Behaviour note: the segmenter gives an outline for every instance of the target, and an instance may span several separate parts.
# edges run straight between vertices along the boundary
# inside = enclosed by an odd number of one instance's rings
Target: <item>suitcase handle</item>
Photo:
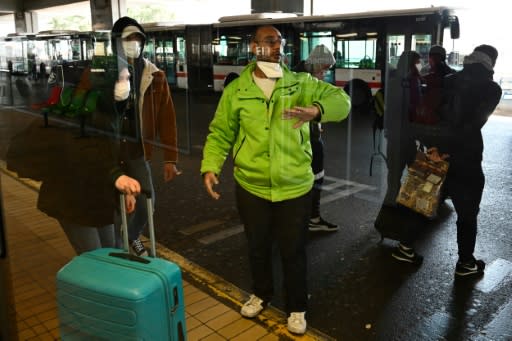
[[[151,196],[150,192],[148,193],[144,192],[146,195],[146,201],[148,221],[149,236],[151,246],[150,249],[150,256],[154,258],[156,257],[156,243],[154,227],[153,214],[153,208]],[[123,247],[126,252],[129,253],[128,228],[127,227],[127,215],[126,211],[124,193],[120,193],[119,198],[120,207],[121,215],[121,228],[123,236]]]
[[[127,260],[134,261],[146,264],[149,264],[150,262],[148,259],[127,253],[121,253],[111,252],[110,251],[109,256],[121,258]]]

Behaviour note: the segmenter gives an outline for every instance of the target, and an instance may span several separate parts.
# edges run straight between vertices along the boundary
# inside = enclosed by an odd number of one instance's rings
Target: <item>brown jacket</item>
[[[144,66],[141,77],[140,84],[139,93],[143,94],[138,102],[139,107],[138,109],[140,126],[138,130],[142,133],[143,141],[143,148],[144,160],[151,160],[154,147],[163,149],[163,158],[164,162],[177,162],[178,158],[177,133],[176,124],[176,116],[170,90],[166,78],[165,73],[157,68],[154,64],[144,58]],[[119,176],[124,174],[133,176],[130,166],[126,166],[131,162],[126,154],[117,150],[112,153],[120,157],[118,164],[111,169],[110,176],[114,183]],[[118,142],[122,144],[131,143],[125,136]],[[137,136],[132,131],[127,136]],[[121,150],[127,150],[121,146]],[[129,154],[132,156],[136,154]],[[140,181],[143,179],[136,179]]]
[[[153,146],[157,146],[163,149],[164,157],[164,162],[176,162],[178,158],[178,154],[176,120],[176,115],[168,83],[164,72],[160,70],[153,64],[147,60],[144,61],[146,65],[143,72],[140,88],[140,93],[144,94],[143,98],[139,103],[139,111],[142,117],[140,121],[142,125],[141,130],[143,132],[145,160],[150,160],[152,156]]]

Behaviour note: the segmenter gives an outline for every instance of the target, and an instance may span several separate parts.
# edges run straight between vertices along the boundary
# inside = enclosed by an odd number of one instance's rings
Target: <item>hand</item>
[[[213,188],[214,185],[218,185],[219,183],[217,176],[212,172],[208,172],[203,175],[203,179],[204,185],[208,193],[213,199],[217,200],[220,198],[220,194],[214,191]]]
[[[163,171],[164,177],[164,181],[167,182],[172,180],[177,176],[182,174],[182,172],[178,170],[175,164],[168,162],[166,163],[164,163],[164,167]]]
[[[114,89],[114,97],[116,101],[123,101],[127,99],[129,95],[130,91],[130,83],[129,79],[130,75],[128,70],[129,69],[125,68],[120,72],[119,77],[115,84]]]
[[[320,111],[318,107],[313,105],[309,107],[299,107],[297,106],[289,109],[285,109],[283,113],[282,118],[287,120],[289,119],[296,118],[299,120],[293,126],[293,128],[299,128],[305,123],[315,119],[320,115]]]
[[[438,150],[436,147],[432,147],[427,150],[426,155],[429,160],[436,162],[442,161],[448,158],[449,156],[449,154],[442,154],[440,155]]]
[[[125,195],[125,201],[126,213],[128,214],[132,213],[135,209],[136,201],[136,199],[134,195]]]
[[[128,68],[125,67],[120,71],[118,79],[120,81],[129,81],[130,74]]]
[[[138,181],[132,178],[125,175],[122,175],[116,179],[115,183],[115,187],[121,192],[127,195],[136,195],[140,194],[141,189],[140,184]]]

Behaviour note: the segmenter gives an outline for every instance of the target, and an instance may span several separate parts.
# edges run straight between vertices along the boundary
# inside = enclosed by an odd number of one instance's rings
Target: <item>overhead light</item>
[[[366,35],[369,36],[376,36],[379,34],[376,32],[367,32]]]
[[[345,34],[336,34],[336,37],[339,38],[346,38],[353,37],[357,36],[357,33],[349,33]]]

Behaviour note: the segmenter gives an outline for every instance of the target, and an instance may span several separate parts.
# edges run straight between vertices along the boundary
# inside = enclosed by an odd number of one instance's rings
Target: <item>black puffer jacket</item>
[[[500,101],[502,92],[500,86],[492,80],[493,72],[485,68],[481,63],[466,64],[463,70],[446,77],[444,84],[445,95],[444,99],[443,120],[448,121],[451,127],[451,135],[443,141],[441,150],[450,154],[449,160],[452,166],[457,166],[465,163],[482,161],[483,141],[481,130]]]

